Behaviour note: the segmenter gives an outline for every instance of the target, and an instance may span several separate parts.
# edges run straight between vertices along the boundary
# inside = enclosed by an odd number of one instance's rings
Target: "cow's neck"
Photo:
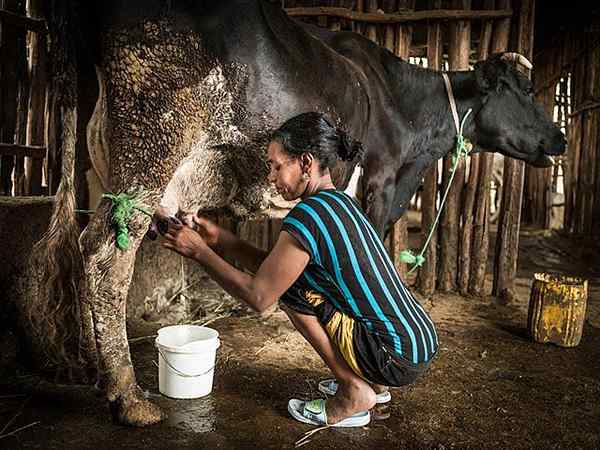
[[[403,180],[396,192],[391,217],[392,222],[402,215],[408,203],[420,184],[425,171],[443,157],[455,150],[457,132],[444,82],[440,72],[425,70],[406,64],[408,68],[403,73],[407,78],[399,81],[405,84],[396,84],[399,90],[394,95],[402,95],[397,102],[400,107],[399,113],[409,121],[410,128],[402,130],[402,142],[404,147],[402,151],[406,155],[398,176]],[[476,143],[476,134],[473,119],[481,107],[477,91],[473,72],[448,72],[451,83],[460,122],[470,107],[473,111],[464,125],[463,135]],[[411,86],[410,91],[402,90],[406,85]]]
[[[413,129],[414,136],[408,152],[409,160],[421,160],[419,165],[428,166],[453,151],[455,147],[457,132],[455,123],[450,106],[450,100],[441,73],[432,71],[422,71],[422,75],[417,82],[421,84],[418,89],[418,98],[403,101],[404,105],[421,105]],[[474,118],[481,106],[473,71],[463,71],[461,72],[448,72],[460,123],[470,107],[473,110],[465,122],[463,133],[466,138],[476,141],[474,122]]]

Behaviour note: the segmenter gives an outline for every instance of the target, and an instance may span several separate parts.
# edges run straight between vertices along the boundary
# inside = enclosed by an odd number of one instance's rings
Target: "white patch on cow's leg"
[[[99,93],[95,108],[86,129],[87,141],[87,145],[91,163],[96,175],[99,179],[104,192],[110,192],[111,188],[109,175],[110,165],[106,135],[108,127],[107,103],[105,81],[100,69],[96,66],[96,71],[99,89]]]
[[[85,278],[82,300],[91,310],[98,353],[99,380],[101,386],[105,391],[114,416],[119,422],[131,425],[142,426],[160,421],[163,417],[159,408],[146,400],[137,384],[131,361],[126,331],[126,300],[135,260],[135,255],[149,222],[149,218],[138,213],[130,223],[129,231],[130,245],[127,250],[119,250],[115,244],[115,232],[110,223],[111,201],[103,200],[80,238],[80,246],[83,254]],[[140,200],[145,204],[156,205],[156,201],[146,197]]]

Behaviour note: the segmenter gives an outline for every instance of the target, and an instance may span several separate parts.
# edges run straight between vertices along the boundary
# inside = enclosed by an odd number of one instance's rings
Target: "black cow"
[[[364,173],[367,199],[366,209],[380,233],[402,213],[425,168],[452,149],[455,133],[441,74],[411,66],[362,37],[348,32],[335,34],[306,27],[287,17],[276,2],[249,0],[194,1],[190,0],[114,0],[80,4],[83,51],[79,53],[81,84],[85,84],[87,58],[96,68],[99,96],[87,130],[91,159],[106,191],[136,193],[138,201],[153,209],[161,204],[172,213],[227,206],[239,215],[258,210],[264,205],[266,186],[265,149],[271,130],[299,112],[322,111],[365,145]],[[83,269],[81,312],[81,325],[89,360],[98,363],[101,382],[116,418],[125,424],[144,425],[160,420],[161,412],[145,399],[138,388],[131,364],[125,328],[125,304],[136,252],[151,219],[137,213],[129,225],[129,248],[117,249],[110,221],[111,201],[104,198],[80,239]],[[475,71],[449,73],[461,117],[469,106],[474,112],[466,127],[466,135],[475,143],[539,165],[545,165],[544,155],[563,152],[565,138],[532,101],[531,83],[498,56],[478,64]],[[68,220],[69,183],[63,183],[48,246],[51,250]],[[343,189],[356,161],[339,170],[334,180]],[[59,255],[53,268],[59,272],[67,261]],[[69,170],[64,170],[65,181],[69,181]]]

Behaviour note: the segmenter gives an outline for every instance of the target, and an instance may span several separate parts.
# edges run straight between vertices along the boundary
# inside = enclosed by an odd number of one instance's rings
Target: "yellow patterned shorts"
[[[337,309],[321,294],[312,291],[305,291],[303,295],[285,296],[280,300],[282,304],[297,313],[317,316],[327,333],[333,345],[356,374],[368,382],[389,386],[401,386],[413,383],[428,367],[428,363],[416,365],[406,359],[391,354],[382,341],[381,337],[369,330],[364,323],[356,320]]]

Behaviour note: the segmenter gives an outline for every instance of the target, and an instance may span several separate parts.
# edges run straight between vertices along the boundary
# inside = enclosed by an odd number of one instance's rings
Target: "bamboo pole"
[[[480,155],[480,166],[479,185],[476,198],[476,207],[471,260],[471,273],[469,283],[469,291],[470,295],[482,296],[486,295],[485,286],[485,279],[489,248],[489,221],[490,199],[490,181],[493,168],[494,154],[490,152],[485,152]],[[495,23],[492,38],[491,53],[501,52],[507,50],[510,31],[510,18]],[[512,0],[497,0],[496,8],[510,8]]]
[[[514,286],[517,268],[520,223],[524,174],[524,162],[511,158],[505,158],[504,167],[503,194],[496,246],[496,253],[493,289],[493,294],[500,300],[505,303],[511,302],[514,297]],[[533,51],[533,37],[535,17],[535,0],[514,0],[513,5],[519,21],[515,24],[513,36],[515,43],[513,47],[516,51],[531,59]]]
[[[425,243],[436,216],[437,210],[438,170],[436,161],[425,173],[423,187],[421,207],[422,216],[421,221],[421,242]],[[419,271],[418,278],[418,287],[423,295],[431,295],[435,290],[437,259],[437,233],[434,233],[432,237],[429,245],[424,254],[425,260]],[[440,21],[428,25],[427,46],[427,52],[428,68],[435,70],[440,70],[442,66],[442,29]],[[429,0],[429,8],[441,8],[441,0]]]
[[[316,16],[323,16],[336,17],[353,21],[357,23],[363,22],[369,24],[394,24],[410,22],[443,20],[447,21],[460,20],[464,21],[494,19],[503,19],[512,17],[513,11],[509,10],[484,11],[478,10],[467,11],[461,10],[444,10],[401,12],[393,14],[384,14],[376,12],[365,12],[359,7],[365,2],[358,0],[355,12],[347,8],[333,7],[308,7],[286,8],[286,11],[289,16],[303,16],[307,17]]]
[[[482,189],[483,185],[480,181],[482,165],[487,163],[482,153],[470,156],[469,179],[465,187],[462,217],[463,219],[462,236],[460,241],[458,287],[461,294],[465,295],[471,292],[471,277],[475,264],[479,262],[474,255],[482,250],[474,244],[475,227],[480,223],[476,221],[479,211],[486,212],[485,198],[478,198],[478,190]],[[489,20],[483,23],[481,29],[477,56],[478,60],[484,60],[488,57],[493,28],[493,22]],[[488,0],[483,3],[484,8],[494,9],[494,0]],[[480,284],[484,284],[485,270],[485,266]],[[476,203],[476,200],[483,203]]]
[[[27,122],[27,145],[45,146],[45,124],[46,120],[45,113],[47,82],[47,60],[46,35],[34,34],[31,38],[29,69],[31,79],[29,103],[29,112]],[[43,160],[26,158],[25,163],[25,176],[26,182],[25,191],[27,195],[40,195],[42,191],[42,180]],[[29,15],[33,17],[43,17],[43,0],[29,0]]]
[[[465,179],[465,166],[462,157],[455,170],[454,180],[449,192],[444,210],[441,217],[440,236],[440,259],[438,288],[443,291],[455,290],[457,286],[458,264],[458,253],[460,241],[460,226],[461,196]],[[470,42],[471,24],[465,20],[451,24],[449,47],[449,65],[451,70],[464,70],[469,68]],[[452,155],[444,157],[442,190],[445,190],[452,173]],[[465,9],[470,9],[472,0],[453,0],[452,4],[453,8],[459,6]]]

